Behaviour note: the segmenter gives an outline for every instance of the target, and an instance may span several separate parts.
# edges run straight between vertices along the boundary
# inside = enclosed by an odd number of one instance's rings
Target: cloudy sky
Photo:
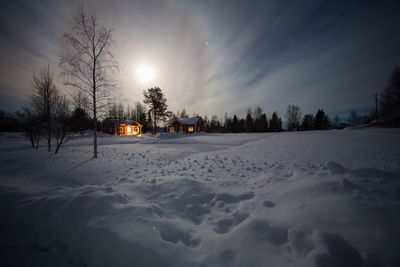
[[[95,7],[100,22],[114,28],[114,54],[120,65],[120,73],[116,75],[121,87],[114,94],[117,99],[126,103],[141,102],[143,89],[153,86],[160,86],[166,94],[170,110],[175,111],[185,108],[190,113],[222,115],[226,112],[243,116],[247,108],[259,106],[269,114],[276,110],[282,115],[288,104],[297,104],[305,114],[322,107],[328,114],[347,114],[350,109],[367,110],[374,107],[373,93],[381,92],[394,65],[400,62],[400,1],[286,1],[282,0],[246,1],[205,0],[159,1],[146,0],[138,1],[99,1],[84,1],[85,6]],[[44,0],[16,1],[2,1],[0,7],[0,109],[12,111],[18,109],[25,104],[31,93],[31,82],[33,74],[49,63],[55,72],[59,71],[59,53],[62,46],[62,35],[71,29],[72,18],[79,6],[79,1]],[[144,65],[151,66],[154,72],[154,80],[146,83],[137,77],[137,69]],[[68,91],[62,84],[59,78],[60,87]]]

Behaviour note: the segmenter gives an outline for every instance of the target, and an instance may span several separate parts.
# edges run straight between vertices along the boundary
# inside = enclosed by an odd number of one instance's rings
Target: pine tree
[[[259,120],[258,131],[261,132],[267,132],[268,128],[268,122],[267,117],[265,113],[263,113],[260,118]]]
[[[184,107],[180,113],[179,117],[182,118],[188,118],[188,116],[186,112],[186,110]]]
[[[328,117],[322,109],[319,109],[316,114],[314,122],[314,129],[317,130],[325,130],[329,128],[329,119]]]
[[[254,132],[254,122],[252,117],[250,113],[248,113],[246,117],[245,130],[248,133]]]
[[[312,130],[314,126],[314,116],[311,114],[308,114],[304,115],[301,126],[301,130],[305,131],[310,130]]]
[[[240,128],[238,119],[236,115],[235,114],[232,120],[232,131],[233,133],[237,133],[240,132]]]
[[[243,118],[239,120],[239,132],[245,132],[246,130],[246,123],[245,118],[244,120]]]
[[[274,112],[272,116],[269,124],[270,126],[270,130],[273,132],[278,132],[279,130],[279,121],[278,116],[276,112]]]
[[[282,124],[282,120],[280,117],[278,120],[278,132],[282,132],[283,130]]]
[[[157,133],[157,124],[159,120],[165,120],[168,116],[169,112],[167,112],[167,100],[162,91],[160,87],[154,87],[149,89],[143,93],[145,98],[144,103],[149,105],[150,106],[149,113],[149,117],[152,117],[154,135],[155,134]]]

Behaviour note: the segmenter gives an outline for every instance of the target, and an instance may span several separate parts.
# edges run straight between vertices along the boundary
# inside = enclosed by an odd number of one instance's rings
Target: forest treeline
[[[118,124],[127,119],[134,120],[143,125],[143,131],[162,131],[169,121],[187,117],[186,110],[174,113],[168,110],[167,99],[159,87],[149,88],[143,92],[143,99],[131,104],[124,104],[113,101],[111,97],[112,89],[117,87],[114,72],[119,70],[118,64],[115,60],[112,53],[112,27],[100,24],[94,11],[88,12],[81,6],[73,19],[73,27],[63,35],[63,50],[59,53],[61,73],[56,74],[52,72],[50,65],[43,68],[33,75],[31,86],[32,94],[28,105],[18,111],[12,113],[0,110],[0,131],[24,131],[32,146],[37,149],[40,143],[45,143],[49,152],[57,153],[61,145],[72,138],[73,133],[81,133],[90,129],[93,136],[93,157],[97,158],[97,131],[115,133]],[[206,132],[237,133],[295,131],[322,130],[367,124],[386,127],[400,127],[400,68],[396,65],[391,74],[387,84],[376,103],[376,109],[367,115],[359,116],[355,110],[349,112],[348,118],[343,121],[337,116],[329,118],[323,109],[319,109],[313,113],[302,114],[300,107],[292,104],[287,106],[283,119],[276,111],[269,118],[261,107],[249,108],[245,117],[231,116],[227,114],[223,117],[193,114],[193,116],[201,117],[203,128]],[[56,75],[63,79],[62,85],[56,83]]]
[[[226,112],[223,118],[219,118],[215,115],[209,116],[195,113],[191,116],[201,117],[205,132],[235,133],[266,132],[319,130],[330,129],[341,129],[348,126],[355,127],[368,124],[383,127],[400,127],[400,68],[396,66],[393,70],[389,78],[388,84],[380,95],[378,105],[378,110],[373,109],[368,114],[360,115],[354,110],[349,110],[347,118],[342,119],[337,116],[329,118],[323,109],[319,109],[313,114],[302,114],[300,107],[289,104],[283,118],[274,111],[270,118],[259,106],[253,109],[249,108],[245,117],[229,116]],[[49,68],[45,68],[33,77],[33,92],[29,106],[15,112],[7,112],[0,109],[0,131],[5,132],[17,131],[34,132],[47,132],[47,136],[63,136],[62,131],[75,132],[82,132],[93,128],[93,119],[90,100],[79,90],[69,98],[62,94],[53,81],[53,75]],[[154,127],[151,109],[141,101],[130,104],[109,101],[102,108],[102,114],[96,124],[97,130],[109,133],[114,133],[115,126],[125,119],[137,121],[142,125],[145,132],[152,131]],[[165,122],[180,118],[190,117],[185,108],[180,111],[166,113],[167,117],[163,121]],[[54,133],[50,133],[47,126],[49,122],[55,126]],[[160,124],[158,130],[163,130]],[[46,106],[46,96],[48,97]]]
[[[72,133],[82,133],[88,130],[93,130],[94,120],[89,98],[79,90],[68,99],[54,82],[54,75],[48,67],[33,76],[33,91],[29,105],[21,110],[11,113],[0,110],[0,131],[23,131],[34,149],[38,149],[40,141],[47,144],[47,151],[57,153],[63,144],[72,138]],[[200,117],[204,131],[212,133],[244,133],[265,132],[300,131],[338,129],[342,129],[349,126],[354,127],[365,125],[388,127],[400,127],[400,114],[398,106],[399,94],[400,69],[396,67],[392,73],[387,86],[382,94],[379,109],[373,110],[367,115],[359,116],[355,110],[349,111],[348,117],[343,122],[337,115],[331,120],[323,109],[318,109],[314,114],[308,113],[303,115],[300,108],[292,104],[288,105],[283,118],[279,116],[277,112],[273,112],[270,119],[260,106],[253,109],[249,108],[245,117],[240,117],[236,115],[230,116],[226,113],[223,118],[218,118],[216,114],[211,116],[194,114],[191,116]],[[96,131],[101,131],[114,135],[119,124],[126,120],[138,121],[143,127],[143,132],[150,132],[165,131],[168,123],[180,118],[189,118],[185,108],[174,113],[167,110],[166,98],[159,87],[144,90],[144,101],[136,101],[133,105],[110,101],[98,109],[99,115],[95,122]]]
[[[223,118],[218,118],[216,114],[211,116],[205,115],[201,116],[195,112],[192,116],[201,117],[206,132],[234,133],[255,132],[277,132],[285,130],[292,131],[339,129],[350,126],[355,127],[372,123],[376,125],[376,117],[382,127],[400,127],[400,113],[398,109],[400,85],[400,67],[395,67],[389,79],[388,85],[380,96],[378,117],[375,110],[371,110],[368,114],[360,115],[354,110],[350,110],[347,117],[343,120],[336,116],[330,119],[322,109],[317,110],[315,114],[303,114],[297,105],[289,105],[286,110],[283,119],[275,111],[269,119],[265,113],[259,106],[253,109],[249,108],[245,117],[229,116],[226,112]],[[57,109],[52,116],[54,121],[63,121],[70,132],[82,132],[92,128],[93,119],[90,113],[90,104],[88,99],[79,91],[69,99],[58,96],[53,96],[54,105]],[[120,102],[108,102],[105,106],[105,112],[97,122],[98,131],[104,130],[108,132],[117,124],[125,119],[137,121],[144,126],[144,131],[152,131],[152,117],[147,106],[141,100],[131,104],[124,104]],[[44,121],[44,117],[48,116],[45,111],[35,113],[33,110],[42,108],[24,108],[15,112],[7,112],[0,109],[0,131],[25,131],[33,125],[37,125],[39,121]],[[168,120],[190,117],[185,108],[169,115]],[[33,94],[31,107],[41,105],[38,100],[38,96]],[[49,70],[44,69],[40,75],[43,79],[50,75]],[[38,77],[34,76],[34,80],[38,83]],[[159,127],[161,131],[163,127]]]
[[[223,118],[218,118],[216,114],[211,116],[195,114],[191,116],[201,117],[205,132],[232,133],[266,132],[295,131],[338,129],[350,126],[355,127],[368,124],[384,127],[400,127],[399,99],[400,83],[400,67],[395,67],[389,79],[388,85],[380,96],[378,115],[374,109],[368,114],[360,116],[355,110],[350,110],[347,117],[343,120],[336,116],[330,119],[322,108],[317,110],[315,114],[302,114],[300,107],[289,104],[282,119],[275,111],[269,118],[259,106],[253,109],[249,108],[245,117],[229,116],[226,112]],[[89,99],[80,90],[69,99],[62,95],[53,81],[53,76],[50,69],[46,68],[33,77],[33,92],[30,105],[13,113],[0,110],[0,131],[25,131],[32,141],[32,147],[38,144],[36,140],[46,132],[46,140],[52,137],[60,139],[65,138],[63,132],[82,132],[93,128],[93,119],[91,112]],[[119,102],[109,102],[101,108],[103,113],[97,121],[97,130],[113,134],[116,126],[123,120],[127,119],[136,121],[143,125],[144,132],[154,130],[153,117],[150,108],[141,101],[137,101],[132,105]],[[181,111],[169,112],[163,122],[189,117],[185,108]],[[53,124],[54,128],[50,133],[48,123]],[[158,131],[163,130],[163,126],[157,125]],[[48,97],[46,105],[45,95]]]

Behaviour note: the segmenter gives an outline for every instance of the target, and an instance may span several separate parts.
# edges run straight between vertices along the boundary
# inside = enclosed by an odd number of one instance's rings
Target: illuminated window
[[[188,132],[194,132],[194,127],[192,126],[188,126]]]
[[[131,132],[131,127],[127,126],[127,134],[130,134]]]

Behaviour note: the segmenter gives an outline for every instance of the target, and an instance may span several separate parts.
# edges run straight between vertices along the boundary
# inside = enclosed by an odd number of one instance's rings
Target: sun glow
[[[152,66],[148,64],[143,64],[139,66],[138,67],[136,71],[136,76],[139,81],[146,84],[152,82],[154,79],[155,74],[154,70]]]

